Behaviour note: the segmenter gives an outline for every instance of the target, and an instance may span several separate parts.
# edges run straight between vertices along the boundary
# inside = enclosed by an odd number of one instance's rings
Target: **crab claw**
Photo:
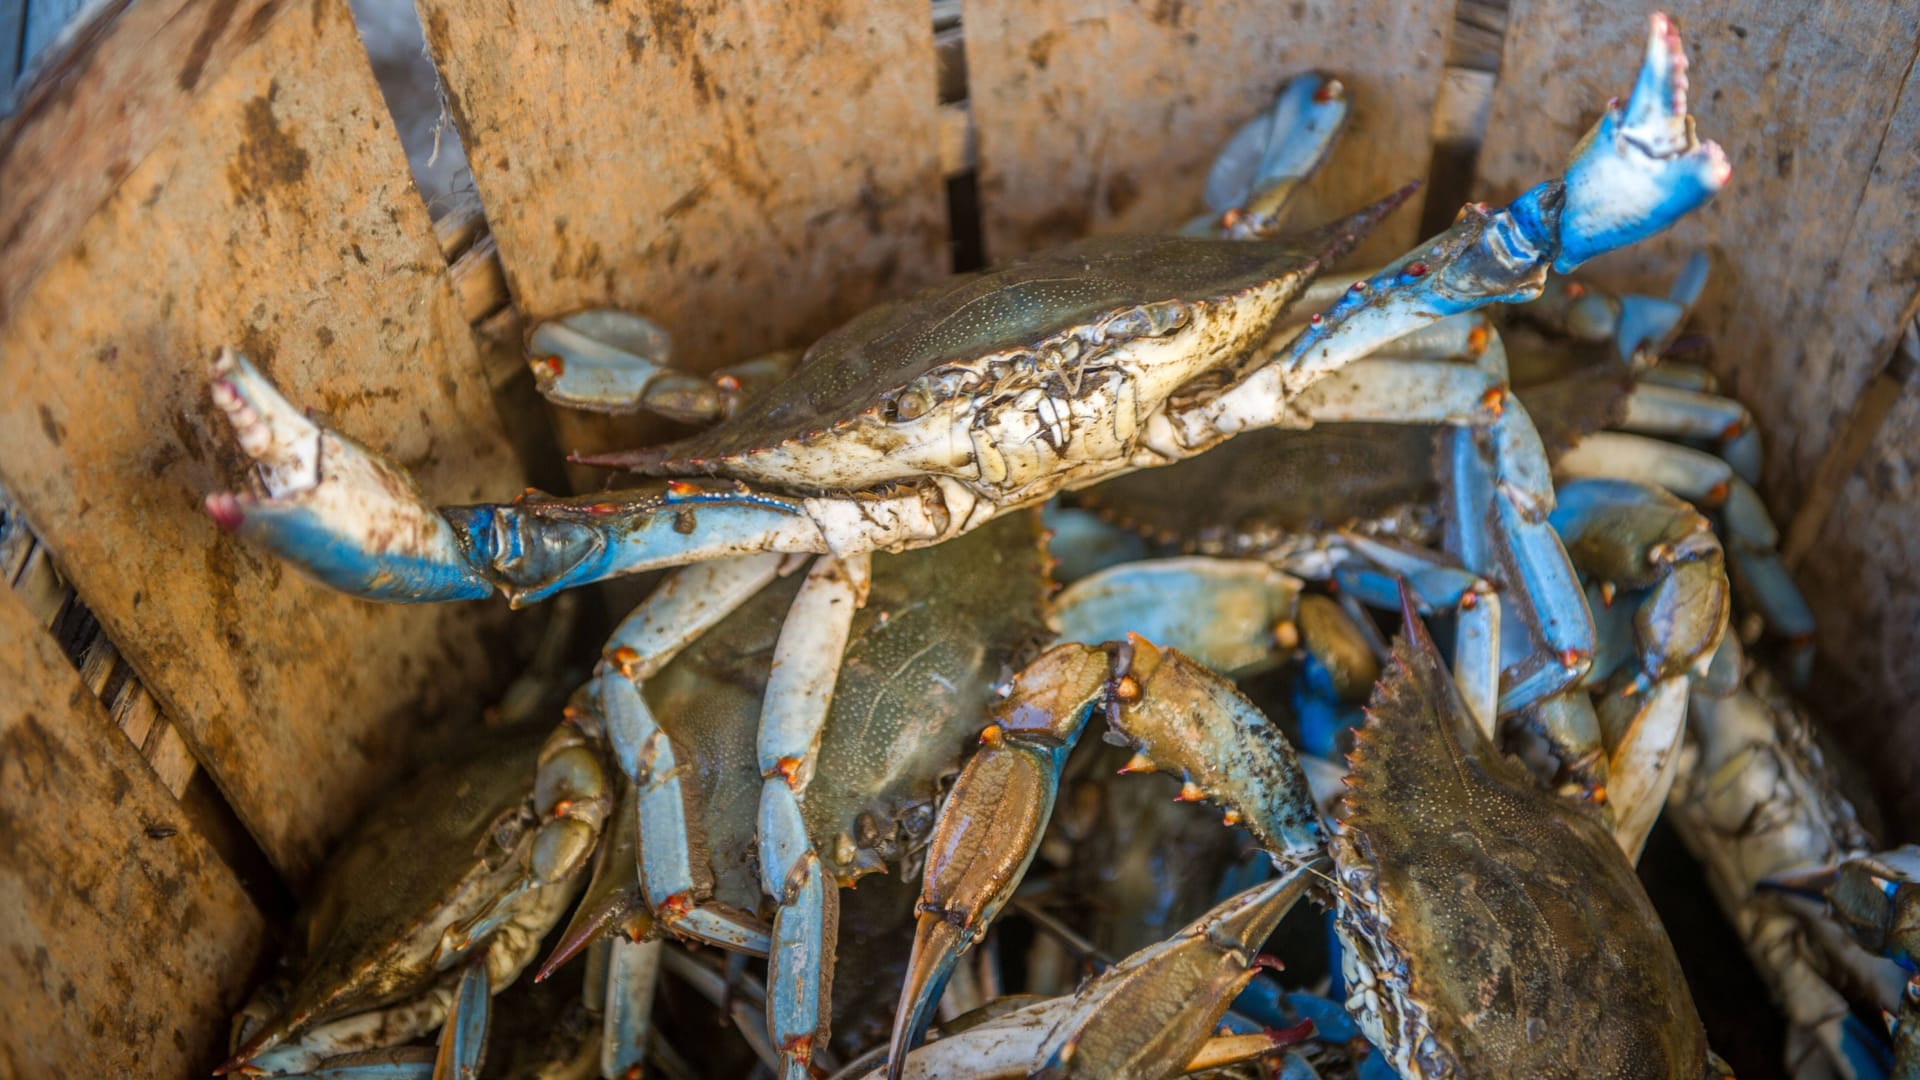
[[[1565,176],[1565,203],[1560,214],[1560,250],[1552,266],[1564,274],[1594,256],[1658,233],[1707,201],[1724,186],[1731,174],[1730,163],[1717,143],[1697,141],[1687,107],[1687,61],[1677,28],[1667,14],[1656,12],[1650,16],[1650,38],[1643,66],[1626,107],[1611,106],[1576,152]]]
[[[478,598],[491,594],[492,586],[472,569],[452,527],[423,497],[402,469],[343,436],[310,422],[244,357],[224,348],[212,368],[211,397],[232,427],[241,449],[252,461],[264,495],[219,492],[206,498],[206,511],[223,528],[262,544],[330,586],[372,600],[436,600]]]
[[[1920,969],[1920,847],[1909,845],[1884,852],[1847,859],[1836,866],[1775,875],[1761,881],[1761,886],[1821,900],[1828,904],[1835,921],[1864,948],[1891,959],[1910,972]]]
[[[1236,996],[1258,972],[1256,961],[1262,945],[1315,878],[1316,867],[1301,863],[1289,872],[1224,901],[1173,937],[1133,954],[1077,991],[1072,1008],[1055,1025],[1043,1049],[1046,1056],[1038,1073],[1067,1077],[1159,1076],[1167,1063],[1192,1061]],[[1313,1029],[1308,1026],[1286,1033],[1297,1041]]]
[[[726,410],[726,400],[718,385],[668,368],[670,337],[661,326],[643,317],[611,309],[590,309],[537,325],[528,337],[529,365],[541,394],[556,405],[607,413],[627,413],[643,410],[685,423],[706,423],[722,418]]]
[[[1291,196],[1327,157],[1349,113],[1349,100],[1343,83],[1333,76],[1313,71],[1293,78],[1280,90],[1271,106],[1238,129],[1219,154],[1209,172],[1203,196],[1210,213],[1191,222],[1183,231],[1200,235],[1221,233],[1241,239],[1272,235]]]
[[[1116,701],[1109,714],[1109,724],[1159,769],[1188,777],[1180,798],[1204,798],[1221,806],[1276,858],[1290,861],[1317,856],[1325,840],[1309,786],[1293,749],[1282,734],[1229,681],[1173,649],[1162,650],[1138,635],[1128,634],[1123,666],[1116,663]]]
[[[958,958],[976,942],[1011,896],[1037,850],[1057,792],[1060,770],[1111,677],[1111,663],[1105,649],[1068,643],[1051,649],[1017,676],[1013,695],[994,706],[992,720],[981,737],[982,749],[969,760],[942,809],[931,841],[918,911],[918,925],[889,1046],[888,1077],[899,1080],[908,1053],[923,1035]]]

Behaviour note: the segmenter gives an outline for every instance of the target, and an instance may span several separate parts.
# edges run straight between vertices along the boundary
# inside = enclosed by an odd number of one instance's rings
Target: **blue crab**
[[[1409,637],[1397,646],[1356,741],[1344,818],[1330,828],[1321,821],[1291,746],[1225,680],[1183,656],[1133,637],[1121,644],[1056,646],[1019,675],[1014,696],[1000,704],[940,817],[926,874],[913,962],[896,1023],[889,1075],[899,1076],[949,973],[1006,902],[1034,852],[1060,761],[1095,713],[1155,767],[1186,776],[1181,798],[1223,805],[1228,823],[1244,826],[1287,874],[1329,856],[1352,1008],[1370,1037],[1403,1076],[1584,1075],[1589,1067],[1610,1075],[1697,1077],[1724,1075],[1710,1054],[1671,948],[1617,841],[1593,808],[1541,791],[1526,770],[1497,753],[1467,708],[1406,594],[1402,611]]]
[[[1810,715],[1767,669],[1747,664],[1735,639],[1729,637],[1714,660],[1714,675],[1693,685],[1686,737],[1667,814],[1688,849],[1700,860],[1714,895],[1785,1016],[1784,1057],[1789,1075],[1873,1080],[1887,1074],[1882,1038],[1856,1017],[1853,1000],[1892,1015],[1906,1010],[1906,954],[1891,946],[1897,900],[1911,893],[1915,866],[1907,857],[1880,858],[1842,779],[1842,771]],[[1839,919],[1825,917],[1829,901]]]
[[[1562,177],[1534,187],[1504,210],[1472,205],[1451,229],[1367,280],[1278,352],[1267,342],[1301,289],[1395,200],[1321,231],[1271,240],[1149,236],[1097,238],[955,281],[871,311],[820,340],[789,376],[713,429],[680,444],[602,459],[660,477],[708,477],[581,499],[540,499],[437,510],[423,503],[396,467],[299,416],[247,362],[229,353],[215,367],[214,396],[255,465],[265,495],[212,495],[213,516],[338,588],[380,600],[481,598],[498,588],[521,603],[609,575],[757,551],[853,554],[942,542],[1006,511],[1120,472],[1190,458],[1243,431],[1290,422],[1302,391],[1387,341],[1472,307],[1538,295],[1551,269],[1564,272],[1599,254],[1659,231],[1712,196],[1730,175],[1718,146],[1696,142],[1685,108],[1685,58],[1671,21],[1656,14],[1645,64],[1628,104],[1607,110]]]
[[[1324,229],[1278,238],[1264,209],[1223,218],[1219,236],[1104,237],[1024,259],[873,310],[820,340],[786,377],[729,373],[719,387],[771,381],[760,395],[714,398],[685,379],[633,378],[664,345],[634,318],[599,312],[535,329],[535,344],[556,343],[541,380],[559,395],[725,420],[681,444],[597,459],[660,478],[632,491],[433,509],[396,466],[306,419],[244,358],[223,352],[211,388],[264,493],[211,495],[206,508],[222,525],[267,546],[326,583],[372,600],[418,601],[478,598],[500,589],[517,605],[613,575],[692,563],[609,643],[596,700],[621,772],[640,786],[642,883],[656,918],[671,930],[773,957],[769,1016],[792,1071],[803,1071],[819,1016],[832,883],[803,813],[848,636],[869,589],[871,552],[944,544],[1008,512],[1117,473],[1191,458],[1249,429],[1303,422],[1302,398],[1381,345],[1452,315],[1538,293],[1549,274],[1660,230],[1712,196],[1729,176],[1718,146],[1696,142],[1685,109],[1685,59],[1670,21],[1656,14],[1645,64],[1629,103],[1607,110],[1562,177],[1535,187],[1505,209],[1470,206],[1455,226],[1382,272],[1352,285],[1288,344],[1275,330],[1315,274],[1399,200],[1396,196]],[[820,554],[787,608],[758,720],[760,886],[781,900],[770,936],[720,902],[706,903],[683,807],[670,794],[681,762],[639,690],[674,654],[762,589],[791,554]],[[1544,536],[1551,491],[1514,455],[1494,456],[1504,509]],[[1353,382],[1335,420],[1377,412],[1407,393],[1404,379]],[[1260,166],[1254,194],[1270,193],[1266,169],[1288,170],[1284,153]],[[1440,405],[1450,417],[1467,403],[1447,394]],[[1532,437],[1528,426],[1509,424],[1510,441]]]
[[[598,742],[570,724],[548,733],[522,728],[487,739],[477,752],[443,763],[404,788],[363,823],[329,865],[305,918],[305,957],[296,980],[274,980],[236,1020],[234,1052],[220,1073],[305,1073],[340,1064],[341,1057],[389,1061],[388,1051],[445,1025],[442,1053],[451,1061],[477,1062],[490,992],[511,983],[534,958],[540,941],[571,905],[613,804]]]

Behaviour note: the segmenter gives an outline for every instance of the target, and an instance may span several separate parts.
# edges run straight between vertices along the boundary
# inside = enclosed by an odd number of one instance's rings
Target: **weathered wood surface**
[[[125,177],[0,327],[0,476],[38,533],[277,867],[297,883],[399,757],[420,717],[476,703],[490,675],[485,643],[503,613],[499,607],[393,607],[359,602],[309,584],[277,562],[218,532],[200,509],[205,493],[242,482],[244,466],[206,392],[206,365],[221,344],[231,342],[258,360],[291,397],[411,468],[429,495],[450,503],[516,492],[521,484],[430,225],[415,192],[344,3],[287,10],[257,27],[255,45],[197,82],[192,107]]]
[[[1451,1],[1395,7],[1308,0],[1284,4],[1258,0],[1203,4],[1123,0],[979,0],[964,5],[969,94],[978,140],[982,212],[988,258],[1002,259],[1094,232],[1163,229],[1197,211],[1211,158],[1235,128],[1270,103],[1273,92],[1295,73],[1318,68],[1341,77],[1354,102],[1349,126],[1326,169],[1304,194],[1300,221],[1348,211],[1429,172],[1432,116],[1454,11]],[[1360,258],[1384,260],[1416,240],[1418,207],[1402,209],[1361,249]]]
[[[143,158],[199,92],[259,36],[279,6],[278,0],[232,0],[199,4],[186,0],[155,0],[128,5],[86,31],[66,54],[57,57],[0,130],[0,324],[5,322],[23,293],[50,261],[58,257],[84,222]]]
[[[1762,0],[1677,0],[1666,6],[1680,22],[1692,62],[1690,103],[1701,133],[1723,144],[1735,168],[1734,180],[1715,202],[1664,236],[1594,263],[1594,276],[1640,287],[1678,269],[1687,252],[1704,248],[1713,258],[1713,276],[1695,325],[1713,336],[1725,387],[1755,410],[1768,441],[1766,495],[1783,521],[1798,503],[1838,425],[1893,340],[1894,317],[1920,280],[1911,213],[1916,169],[1912,92],[1899,93],[1920,48],[1920,4],[1899,0],[1809,6]],[[1557,167],[1611,96],[1628,93],[1646,40],[1645,13],[1602,0],[1514,0],[1480,171],[1486,198],[1507,198]]]
[[[219,1060],[231,1011],[240,1003],[262,948],[263,921],[234,878],[12,591],[0,589],[0,764],[0,979],[8,998],[6,1025],[0,1033],[0,1076],[201,1076]]]
[[[585,306],[612,305],[644,312],[673,331],[677,362],[700,371],[807,340],[875,302],[933,280],[946,270],[944,198],[938,156],[934,62],[929,9],[916,0],[846,0],[787,6],[629,0],[589,5],[421,0],[422,15],[515,301],[529,322]]]
[[[1908,842],[1920,836],[1920,528],[1920,341],[1920,326],[1908,352],[1895,366],[1898,381],[1883,375],[1875,389],[1897,394],[1852,470],[1836,487],[1818,537],[1793,565],[1818,618],[1823,665],[1815,690],[1832,729],[1858,758],[1870,765],[1885,810]],[[1914,296],[1903,316],[1910,326],[1920,312],[1920,295]]]

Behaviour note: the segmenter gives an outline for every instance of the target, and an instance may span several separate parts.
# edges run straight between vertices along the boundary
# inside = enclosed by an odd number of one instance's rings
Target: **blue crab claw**
[[[1311,322],[1285,356],[1285,381],[1298,390],[1349,360],[1434,321],[1491,303],[1528,301],[1541,294],[1549,268],[1563,273],[1600,254],[1652,236],[1703,204],[1727,182],[1731,169],[1717,144],[1696,142],[1685,108],[1685,59],[1677,32],[1666,15],[1654,14],[1647,60],[1627,108],[1610,108],[1576,150],[1564,177],[1535,186],[1502,210],[1470,204],[1453,227],[1370,278],[1355,283],[1342,299]]]
[[[1272,232],[1290,196],[1326,159],[1351,110],[1345,87],[1338,78],[1314,71],[1293,78],[1280,90],[1271,106],[1238,129],[1218,155],[1208,175],[1204,197],[1211,214],[1195,219],[1182,231],[1204,235],[1220,229],[1232,238],[1251,238]]]
[[[1056,796],[1061,768],[1112,677],[1112,662],[1102,648],[1069,643],[1050,650],[1017,675],[1013,695],[993,707],[993,718],[981,736],[981,749],[967,763],[940,813],[929,847],[914,942],[890,1040],[888,1077],[899,1080],[909,1050],[920,1041],[958,960],[976,942],[1007,902],[1037,851]]]
[[[273,550],[324,583],[353,594],[379,600],[447,600],[485,597],[493,587],[469,565],[459,536],[423,497],[402,469],[343,436],[316,425],[285,399],[248,359],[224,348],[212,367],[211,398],[230,424],[264,494],[216,492],[205,500],[206,511],[226,531],[238,533]]]
[[[531,490],[511,504],[433,507],[401,468],[362,446],[305,418],[246,358],[224,349],[213,368],[211,394],[249,459],[262,493],[217,493],[206,498],[206,510],[222,528],[259,543],[325,584],[361,598],[398,603],[485,598],[497,588],[517,607],[574,586],[651,569],[761,552],[822,552],[876,516],[889,520],[901,535],[878,537],[883,544],[940,533],[946,523],[935,512],[939,497],[918,491],[890,500],[844,501],[786,498],[719,481],[673,481],[620,491],[557,499]]]
[[[671,338],[661,326],[643,317],[611,309],[590,309],[537,325],[528,337],[529,365],[541,394],[556,405],[601,412],[624,413],[645,410],[680,422],[703,423],[718,420],[726,413],[727,400],[719,385],[672,370],[668,365]]]
[[[1625,109],[1612,105],[1576,151],[1565,178],[1565,203],[1560,213],[1560,249],[1552,265],[1563,274],[1597,255],[1658,233],[1707,201],[1726,184],[1732,169],[1718,144],[1698,142],[1687,110],[1687,61],[1676,25],[1666,14],[1655,12],[1650,17],[1650,37],[1643,67]]]

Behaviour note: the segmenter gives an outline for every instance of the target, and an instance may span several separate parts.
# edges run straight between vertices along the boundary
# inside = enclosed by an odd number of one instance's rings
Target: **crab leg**
[[[616,935],[609,942],[605,1004],[599,1060],[603,1077],[639,1076],[651,1028],[650,1016],[658,981],[664,943],[657,939],[637,942],[625,936]]]
[[[764,954],[768,944],[764,928],[751,916],[712,901],[707,869],[696,864],[688,832],[688,795],[682,784],[678,752],[654,718],[642,693],[643,682],[664,667],[679,651],[736,610],[776,576],[783,560],[779,555],[759,555],[698,564],[673,573],[622,621],[606,644],[594,679],[581,699],[601,725],[619,768],[637,790],[635,826],[640,837],[639,884],[656,918],[671,931],[726,948]],[[542,968],[541,978],[592,939],[570,927],[561,945]],[[588,891],[596,895],[615,887],[601,879],[614,872],[604,858]],[[591,907],[608,921],[633,917],[610,904]]]
[[[759,821],[759,854],[763,889],[778,901],[768,958],[769,1034],[786,1062],[786,1074],[795,1080],[807,1080],[814,1046],[825,1043],[829,1018],[826,985],[832,966],[838,919],[838,882],[826,869],[809,839],[801,810],[855,611],[866,602],[871,558],[859,554],[844,560],[817,558],[782,627],[766,689],[757,750],[763,782]]]
[[[1716,194],[1731,172],[1718,145],[1696,142],[1686,110],[1686,61],[1677,32],[1666,15],[1654,13],[1645,61],[1629,102],[1606,109],[1561,178],[1538,185],[1501,210],[1470,204],[1454,227],[1356,287],[1295,340],[1283,356],[1259,368],[1223,393],[1171,416],[1181,444],[1193,451],[1233,432],[1279,422],[1277,411],[1314,381],[1419,326],[1490,303],[1529,300],[1541,293],[1549,268],[1564,274],[1592,257],[1660,232]]]
[[[516,606],[546,598],[563,589],[651,569],[756,553],[846,553],[937,542],[986,521],[970,491],[944,478],[874,497],[798,498],[758,493],[738,484],[685,481],[563,499],[531,494],[514,503],[434,508],[399,467],[343,436],[313,424],[244,359],[228,350],[216,362],[212,394],[252,462],[265,495],[226,493],[209,496],[205,508],[221,527],[257,541],[330,587],[371,600],[417,602],[483,598],[500,589]]]
[[[1120,638],[1130,632],[1173,645],[1208,668],[1227,674],[1239,674],[1267,665],[1277,657],[1278,636],[1287,633],[1300,593],[1300,582],[1266,562],[1197,556],[1119,564],[1085,577],[1062,591],[1052,602],[1053,616],[1062,640],[1094,644]],[[1170,595],[1180,597],[1178,604],[1165,602]]]
[[[966,765],[936,824],[923,888],[918,929],[893,1033],[889,1060],[898,1063],[921,1036],[952,968],[1004,905],[1038,849],[1066,757],[1079,739],[1093,704],[1104,699],[1109,726],[1138,751],[1123,772],[1167,771],[1181,774],[1180,801],[1210,800],[1226,807],[1226,824],[1244,826],[1283,867],[1316,857],[1324,841],[1310,788],[1290,745],[1227,680],[1175,651],[1159,649],[1135,634],[1122,643],[1101,647],[1072,643],[1056,646],[1018,676],[1014,695],[995,706],[979,752]]]
[[[1617,477],[1663,488],[1705,509],[1719,511],[1725,532],[1725,545],[1734,583],[1769,628],[1789,642],[1789,668],[1795,683],[1803,682],[1810,661],[1814,618],[1777,552],[1779,535],[1757,493],[1727,462],[1710,453],[1633,434],[1599,432],[1588,436],[1554,463],[1556,475],[1567,479]]]
[[[457,1080],[478,1075],[484,1052],[491,1016],[490,997],[483,949],[476,957],[468,962],[460,978],[439,1041],[432,1074],[433,1080]]]
[[[549,401],[565,407],[608,413],[645,411],[685,423],[709,423],[725,418],[742,402],[785,375],[798,358],[797,352],[780,352],[720,370],[705,378],[682,373],[670,367],[671,339],[666,330],[648,318],[612,309],[589,309],[537,325],[528,338],[529,365],[541,394]]]
[[[1544,519],[1553,506],[1553,488],[1544,448],[1523,406],[1505,388],[1507,361],[1503,343],[1479,315],[1432,323],[1411,340],[1395,342],[1391,349],[1411,355],[1402,359],[1374,358],[1356,362],[1316,383],[1294,404],[1308,421],[1364,421],[1445,423],[1461,427],[1452,437],[1449,528],[1452,548],[1475,576],[1500,579],[1517,592],[1539,644],[1506,670],[1497,712],[1507,714],[1560,691],[1583,674],[1594,647],[1592,623],[1560,543]],[[1487,666],[1499,664],[1500,609],[1478,602],[1493,594],[1484,582],[1455,602],[1467,632],[1460,641],[1468,650],[1457,658],[1456,675],[1475,715],[1491,730],[1495,711],[1483,703]],[[1397,606],[1397,590],[1369,599],[1387,607]],[[1470,357],[1470,363],[1435,356]]]
[[[1599,594],[1601,610],[1611,614],[1617,594],[1632,596],[1631,655],[1608,655],[1609,668],[1596,664],[1592,680],[1609,680],[1596,716],[1609,756],[1607,770],[1608,800],[1614,808],[1613,834],[1630,859],[1636,859],[1675,778],[1691,674],[1704,671],[1726,630],[1731,603],[1720,547],[1709,522],[1685,503],[1658,488],[1616,480],[1582,480],[1565,485],[1551,520],[1573,560]]]
[[[1159,1077],[1194,1062],[1238,992],[1258,971],[1257,955],[1262,944],[1320,872],[1314,864],[1304,864],[1225,901],[1171,938],[1134,953],[1092,979],[1070,997],[1041,1003],[949,1036],[905,1057],[895,1045],[885,1075],[975,1077],[1044,1075],[1066,1077]],[[1305,1038],[1310,1029],[1306,1027],[1262,1038],[1248,1047],[1263,1054]],[[1226,1063],[1217,1052],[1203,1062],[1213,1068]]]

